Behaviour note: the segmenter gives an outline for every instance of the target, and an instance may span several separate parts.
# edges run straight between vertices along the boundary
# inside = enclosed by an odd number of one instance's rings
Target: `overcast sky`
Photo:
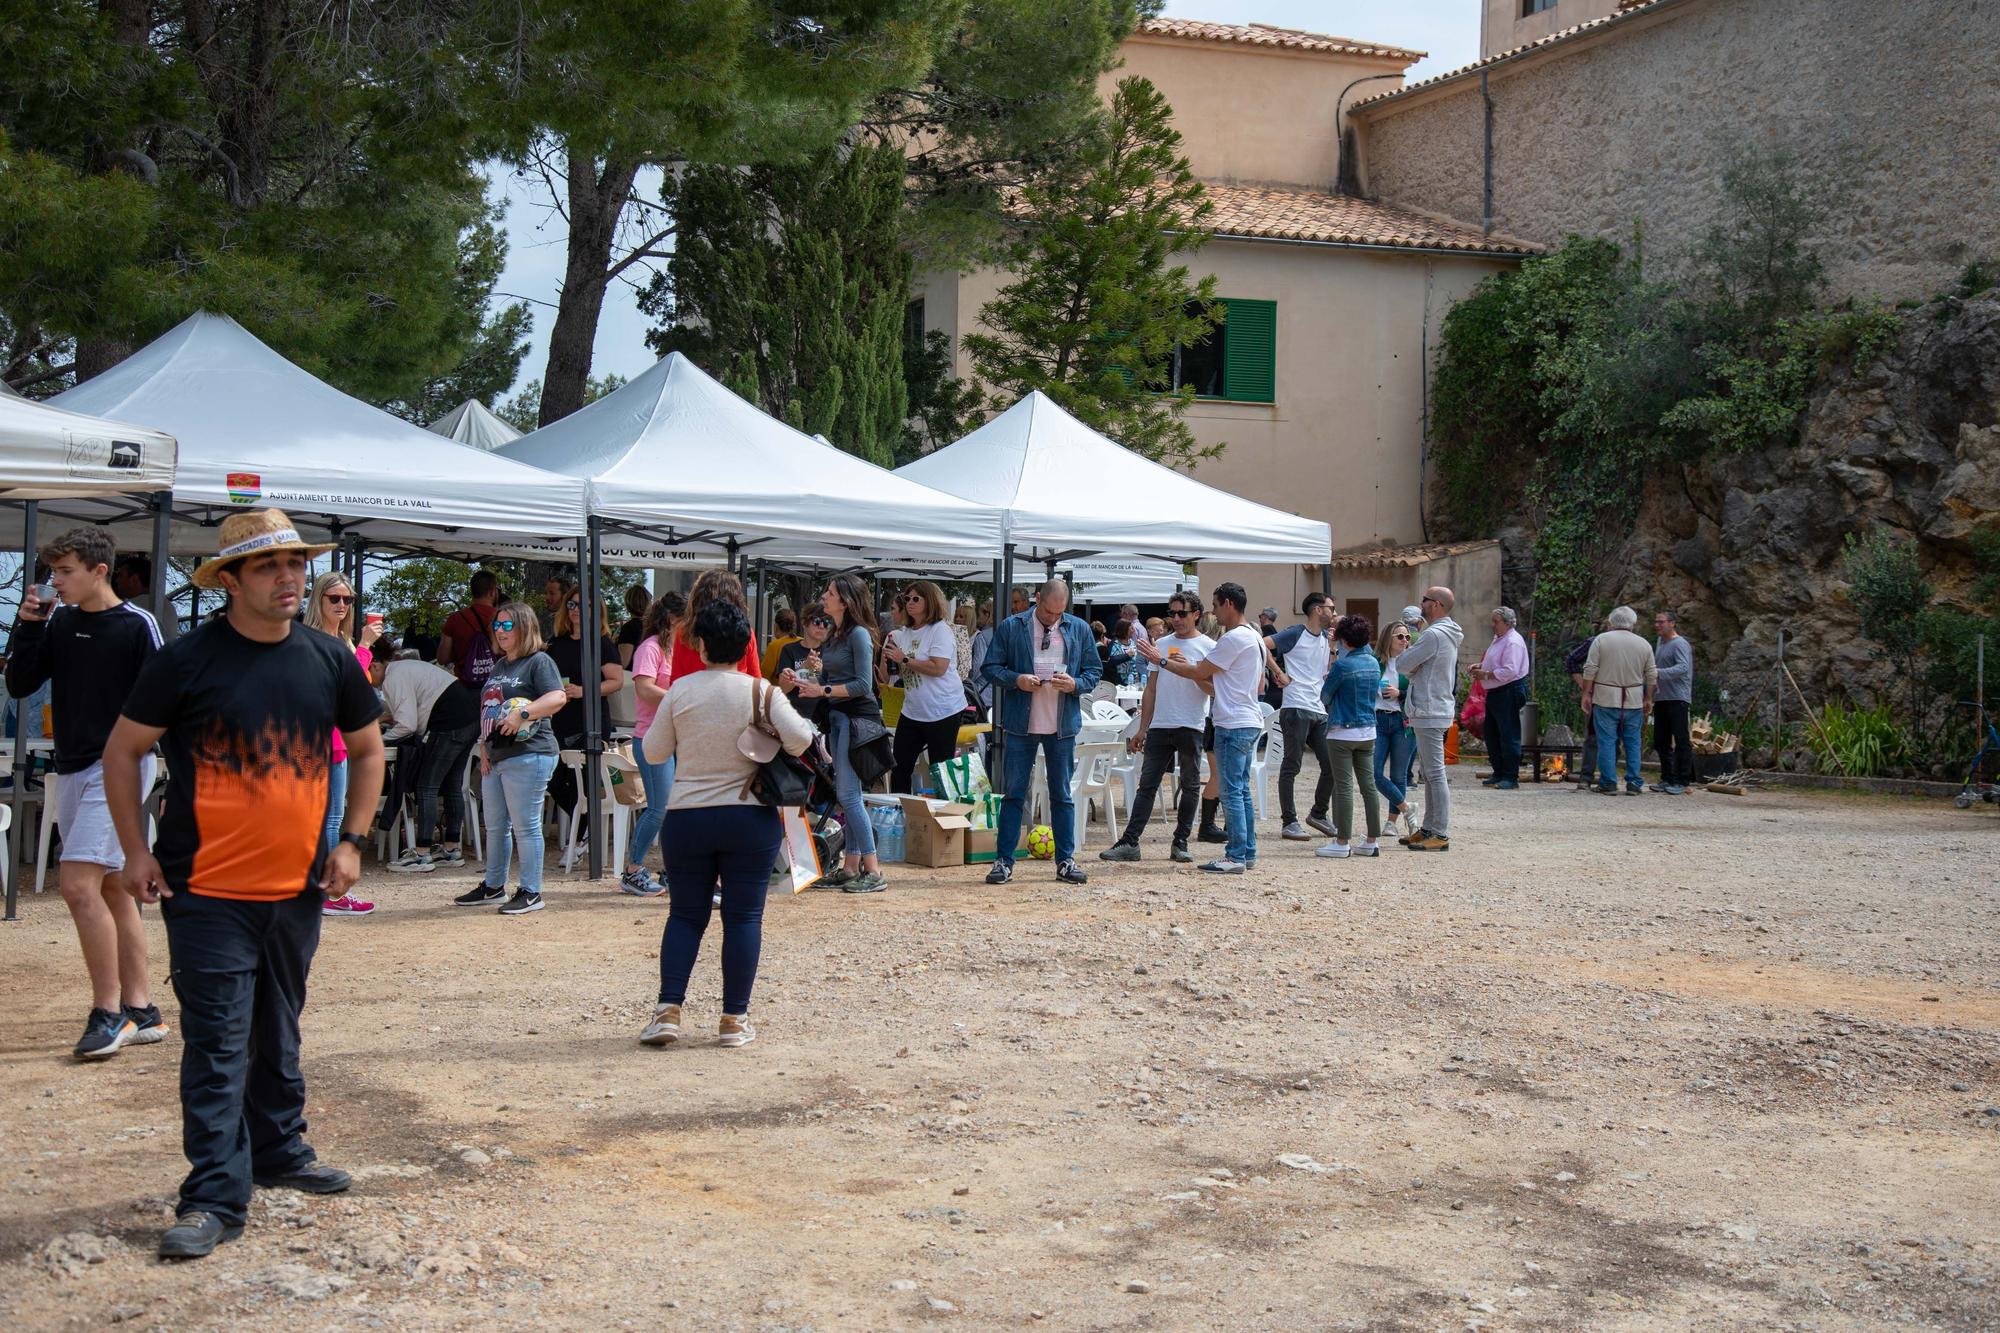
[[[1330,33],[1426,51],[1430,56],[1410,71],[1418,79],[1467,63],[1478,56],[1478,0],[1172,0],[1166,8],[1170,16],[1236,23],[1264,23]],[[564,223],[549,207],[547,193],[540,181],[515,180],[503,172],[494,178],[494,193],[507,202],[508,261],[498,290],[530,301],[535,320],[534,342],[518,377],[522,383],[541,377],[546,357],[546,338],[564,267]],[[594,350],[593,374],[635,375],[655,360],[642,340],[649,321],[637,309],[632,286],[615,284],[606,299]],[[642,179],[642,189],[657,190],[657,174]],[[643,287],[646,275],[627,273]]]

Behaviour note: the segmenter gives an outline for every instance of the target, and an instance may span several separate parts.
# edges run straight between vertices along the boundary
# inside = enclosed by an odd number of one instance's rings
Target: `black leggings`
[[[961,721],[958,714],[940,721],[924,723],[905,716],[899,720],[894,737],[894,762],[889,791],[909,794],[912,790],[911,781],[917,756],[928,750],[928,763],[946,763],[955,756]]]

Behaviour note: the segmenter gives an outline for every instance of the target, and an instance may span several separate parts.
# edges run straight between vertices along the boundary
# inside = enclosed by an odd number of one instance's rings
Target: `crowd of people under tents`
[[[1109,626],[1071,615],[1067,582],[1016,590],[1005,618],[914,580],[881,611],[860,577],[835,574],[814,606],[777,612],[774,640],[760,648],[740,580],[722,569],[701,574],[688,594],[630,591],[623,626],[598,644],[599,679],[586,683],[581,594],[557,575],[536,606],[504,598],[496,575],[479,570],[428,652],[388,636],[338,571],[309,579],[306,561],[329,548],[304,542],[278,510],[232,514],[193,582],[228,593],[223,616],[177,637],[133,599],[147,579],[100,529],[74,529],[42,547],[51,582],[25,595],[5,671],[14,698],[52,695],[60,889],[82,942],[93,1002],[76,1056],[92,1061],[165,1038],[168,1023],[150,993],[139,903],[157,903],[167,924],[183,1030],[183,1140],[192,1168],[161,1254],[195,1258],[240,1230],[252,1182],[326,1193],[347,1188],[347,1174],[318,1164],[304,1140],[297,1021],[321,917],[369,914],[352,892],[383,784],[385,744],[407,747],[383,820],[413,804],[420,839],[387,868],[404,874],[464,865],[465,768],[478,763],[486,873],[454,902],[520,917],[543,910],[544,802],[568,809],[580,797],[559,753],[582,743],[587,690],[607,701],[632,688],[634,755],[645,794],[618,887],[633,896],[668,896],[656,1007],[639,1040],[652,1047],[682,1043],[689,976],[712,914],[722,917],[720,1044],[746,1046],[766,893],[783,844],[778,810],[758,797],[753,727],[786,753],[822,755],[845,830],[845,858],[824,883],[856,895],[887,887],[863,793],[882,778],[898,793],[920,788],[918,765],[951,761],[966,721],[984,718],[1000,736],[998,852],[985,881],[1010,882],[1035,764],[1046,766],[1057,878],[1082,885],[1070,776],[1085,698],[1103,688],[1141,690],[1128,745],[1141,764],[1128,820],[1101,860],[1137,862],[1160,784],[1177,765],[1181,778],[1169,859],[1193,863],[1192,842],[1221,844],[1202,872],[1242,876],[1259,863],[1250,774],[1275,691],[1281,839],[1313,840],[1320,858],[1376,857],[1385,828],[1411,851],[1448,851],[1451,799],[1444,740],[1456,717],[1462,631],[1450,588],[1435,587],[1381,630],[1315,592],[1285,629],[1270,608],[1253,624],[1239,584],[1170,596],[1164,616],[1144,620],[1127,604]],[[1652,712],[1665,793],[1686,791],[1692,656],[1669,611],[1656,615],[1657,646],[1635,635],[1636,613],[1620,606],[1570,663],[1595,730],[1592,789],[1616,795],[1615,751],[1624,746],[1627,792],[1639,793],[1638,731]],[[1492,611],[1494,641],[1470,674],[1485,697],[1490,788],[1516,788],[1528,657],[1509,607]],[[158,748],[170,773],[154,846],[139,816]],[[1320,772],[1302,819],[1294,790],[1308,755]],[[893,729],[881,710],[888,689],[902,694]],[[1422,814],[1412,800],[1412,766],[1423,776]]]

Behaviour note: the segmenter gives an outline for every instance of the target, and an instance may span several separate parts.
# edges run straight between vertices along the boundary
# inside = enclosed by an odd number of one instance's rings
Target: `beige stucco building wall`
[[[1119,79],[1136,76],[1149,79],[1170,104],[1193,174],[1204,180],[1251,185],[1268,184],[1332,190],[1338,171],[1335,101],[1346,91],[1348,105],[1372,94],[1401,87],[1400,79],[1360,82],[1366,76],[1402,74],[1404,59],[1302,52],[1281,48],[1210,42],[1198,43],[1140,34],[1134,34],[1122,46],[1123,65],[1103,78],[1099,92],[1108,104]]]
[[[1216,275],[1218,296],[1277,301],[1276,401],[1270,405],[1199,400],[1186,417],[1198,441],[1227,445],[1220,457],[1200,463],[1193,474],[1201,481],[1265,504],[1330,523],[1335,549],[1421,541],[1422,437],[1427,366],[1444,312],[1485,276],[1505,266],[1490,259],[1217,239],[1192,256],[1193,273]],[[963,275],[920,274],[926,326],[951,336],[961,378],[973,374],[961,340],[977,328],[979,312],[1005,279],[996,269]],[[1293,610],[1319,580],[1293,565],[1212,565],[1199,569],[1205,590],[1225,580],[1243,583],[1254,607],[1268,604]]]
[[[1551,245],[1573,230],[1625,241],[1642,225],[1649,271],[1668,274],[1709,226],[1720,199],[1719,166],[1734,144],[1788,148],[1824,192],[1820,247],[1832,294],[1922,299],[1947,285],[1970,259],[2000,257],[2000,84],[1991,63],[2000,40],[2000,6],[1978,0],[1663,0],[1659,5],[1593,33],[1488,68],[1494,111],[1494,225],[1498,231]],[[1371,197],[1477,223],[1482,199],[1482,104],[1477,73],[1355,112],[1361,131],[1360,165]]]
[[[1535,41],[1567,28],[1612,14],[1619,8],[1619,0],[1559,0],[1554,6],[1524,17],[1522,0],[1484,0],[1481,21],[1481,56],[1485,57]]]

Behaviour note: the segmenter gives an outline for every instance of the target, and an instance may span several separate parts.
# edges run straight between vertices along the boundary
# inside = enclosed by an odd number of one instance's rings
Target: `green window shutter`
[[[1231,298],[1224,301],[1227,311],[1224,327],[1224,396],[1227,400],[1266,403],[1275,401],[1276,301]]]

